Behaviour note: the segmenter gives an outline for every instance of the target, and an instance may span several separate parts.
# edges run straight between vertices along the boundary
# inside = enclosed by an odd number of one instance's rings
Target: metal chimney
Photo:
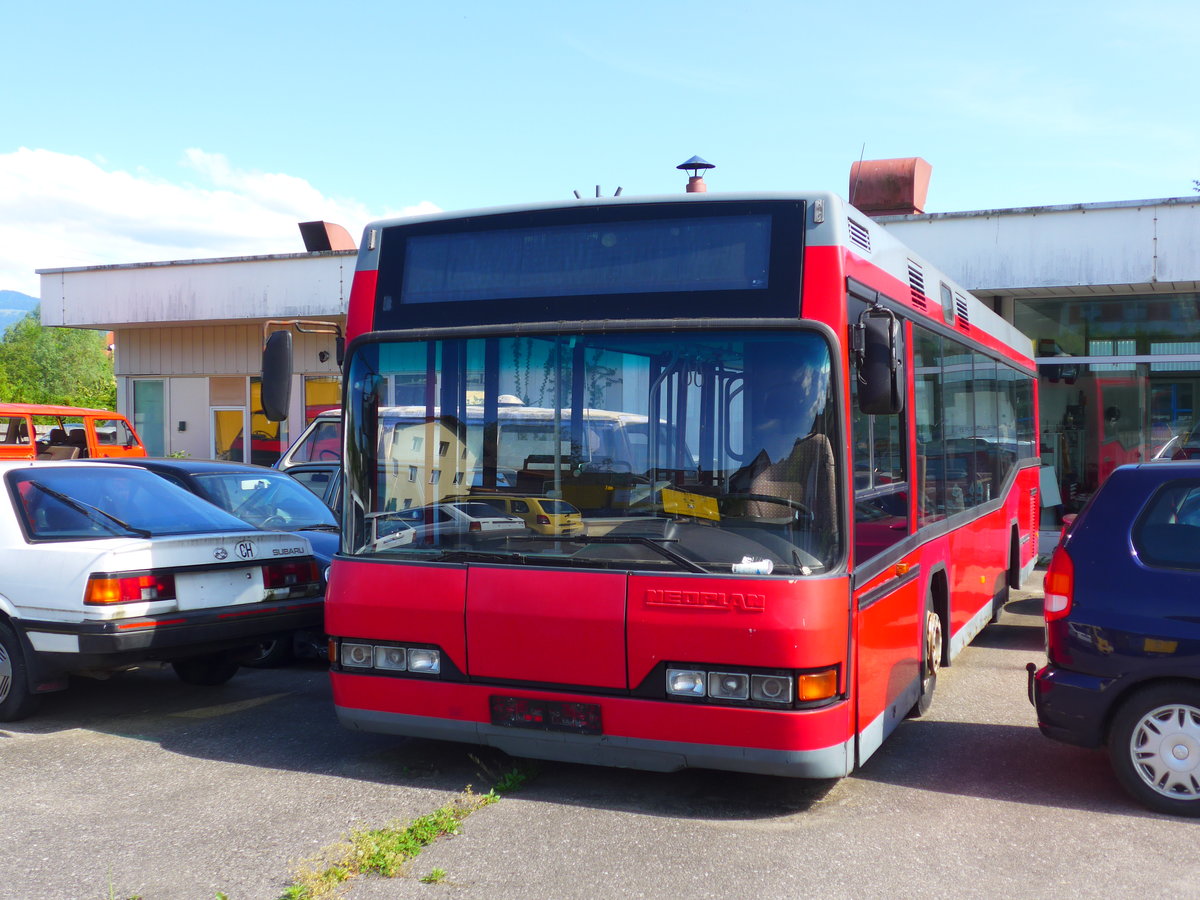
[[[707,186],[701,173],[703,170],[714,169],[715,165],[698,156],[694,156],[676,167],[677,169],[691,172],[686,189],[687,193],[698,192],[707,192]]]

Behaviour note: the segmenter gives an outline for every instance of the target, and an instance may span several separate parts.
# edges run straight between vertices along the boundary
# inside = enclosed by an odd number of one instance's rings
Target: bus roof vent
[[[966,297],[955,291],[955,307],[958,323],[961,327],[965,328],[969,327],[969,306]]]
[[[853,219],[847,218],[850,241],[867,253],[871,253],[871,238],[869,228]]]
[[[923,270],[919,263],[910,259],[908,263],[908,267],[911,301],[915,307],[922,310],[926,309],[926,299]]]

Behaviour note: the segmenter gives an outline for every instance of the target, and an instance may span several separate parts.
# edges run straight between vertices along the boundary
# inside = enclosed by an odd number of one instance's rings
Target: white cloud
[[[297,225],[302,221],[323,220],[343,225],[356,239],[365,223],[378,217],[435,213],[439,208],[427,200],[400,210],[371,211],[358,202],[327,197],[302,178],[281,173],[248,172],[237,169],[222,155],[189,148],[181,162],[191,179],[174,182],[153,173],[112,170],[94,161],[41,149],[23,148],[0,156],[0,288],[39,296],[40,282],[36,269],[299,252],[304,248]]]

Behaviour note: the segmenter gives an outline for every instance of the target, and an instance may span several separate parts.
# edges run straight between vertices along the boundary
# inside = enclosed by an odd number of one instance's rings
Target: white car
[[[521,518],[507,514],[484,502],[467,500],[441,503],[393,512],[390,516],[411,526],[414,533],[404,543],[458,545],[469,541],[471,537],[489,534],[493,536],[507,532],[525,531],[525,523]]]
[[[240,656],[267,636],[303,628],[323,627],[323,582],[309,542],[299,535],[260,531],[145,469],[99,463],[0,462],[0,722],[30,715],[43,693],[65,688],[71,673],[113,671],[149,661],[170,662],[184,682],[219,685],[235,674]]]

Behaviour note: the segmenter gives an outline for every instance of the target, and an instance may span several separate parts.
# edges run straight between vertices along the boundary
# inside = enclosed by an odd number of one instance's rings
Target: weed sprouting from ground
[[[476,794],[469,785],[451,802],[406,824],[397,822],[380,828],[355,830],[344,840],[326,849],[314,858],[297,864],[293,883],[286,888],[279,900],[332,900],[337,897],[343,884],[357,875],[371,874],[394,878],[425,848],[441,837],[458,833],[464,820],[474,811],[498,801],[502,795],[516,790],[528,781],[533,772],[514,769],[495,777],[496,786],[485,794]],[[420,880],[426,883],[442,883],[447,877],[443,869],[434,869]]]

